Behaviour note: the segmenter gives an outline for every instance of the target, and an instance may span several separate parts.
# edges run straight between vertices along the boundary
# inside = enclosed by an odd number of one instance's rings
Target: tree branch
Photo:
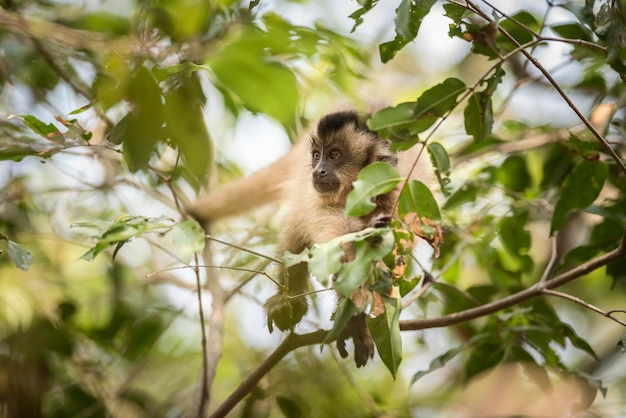
[[[613,149],[607,141],[597,130],[593,125],[583,114],[551,75],[534,56],[524,49],[520,49],[520,52],[538,69],[567,104],[603,147],[616,163],[622,172],[626,174],[626,165],[619,155]],[[474,12],[490,23],[496,23],[488,14],[484,12],[470,0],[465,0]],[[516,48],[520,48],[521,44],[508,32],[499,25],[497,25],[498,31],[510,41]],[[486,0],[481,0],[486,4],[501,15],[507,16],[500,11]]]
[[[65,26],[30,17],[26,18],[16,13],[12,12],[0,7],[0,27],[17,35],[33,39],[51,41],[67,47],[97,51],[115,50],[121,53],[126,53],[131,52],[132,46],[131,38],[125,38],[113,37],[105,34],[92,31],[79,30],[70,28]]]
[[[617,310],[605,311],[575,296],[569,294],[548,289],[545,289],[541,292],[544,294],[559,297],[571,301],[580,305],[612,320],[616,322],[625,327],[626,327],[626,323],[612,316],[613,314],[618,313],[626,313],[626,310]]]
[[[495,313],[499,311],[516,305],[532,298],[546,294],[546,290],[556,288],[572,281],[608,264],[626,257],[626,224],[621,243],[616,249],[555,277],[548,280],[539,281],[534,285],[524,290],[497,301],[463,311],[432,319],[410,320],[400,321],[400,330],[408,331],[450,326]],[[212,414],[212,418],[224,417],[256,386],[262,377],[266,374],[287,354],[291,351],[304,346],[323,343],[329,331],[319,330],[308,334],[290,334],[285,339],[256,370],[251,373],[240,385]],[[612,315],[623,311],[615,310],[606,313],[608,317],[618,322]]]
[[[249,375],[243,380],[239,386],[209,417],[216,418],[225,417],[258,383],[285,355],[298,348],[315,344],[321,344],[325,339],[328,333],[326,330],[321,330],[306,334],[289,334],[267,359],[262,363]]]

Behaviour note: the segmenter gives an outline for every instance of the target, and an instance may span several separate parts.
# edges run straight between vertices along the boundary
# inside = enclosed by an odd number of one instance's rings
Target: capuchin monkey
[[[375,162],[385,162],[395,166],[401,176],[428,180],[432,175],[421,158],[415,170],[413,166],[418,157],[421,148],[396,154],[390,150],[390,142],[381,138],[364,124],[365,120],[351,110],[328,114],[322,118],[308,140],[300,141],[284,156],[266,168],[209,193],[194,203],[188,212],[207,227],[213,221],[242,213],[271,202],[284,201],[288,204],[288,219],[282,234],[278,252],[281,256],[287,251],[297,254],[317,243],[322,243],[345,234],[362,230],[370,226],[386,226],[392,216],[401,185],[388,193],[375,197],[376,208],[370,214],[360,217],[346,217],[344,213],[347,198],[361,169]],[[285,286],[265,303],[269,331],[275,326],[282,331],[291,330],[305,315],[308,308],[306,297],[310,287],[306,262],[285,269],[278,281]],[[358,367],[364,366],[374,353],[374,345],[363,314],[354,315],[338,339],[337,346],[342,357],[346,357],[345,340],[352,337],[355,349],[355,362]],[[352,257],[350,248],[346,248],[346,260]]]

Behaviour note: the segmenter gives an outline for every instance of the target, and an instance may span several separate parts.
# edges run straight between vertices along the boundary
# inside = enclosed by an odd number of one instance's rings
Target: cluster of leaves
[[[411,224],[395,220],[390,227],[368,228],[363,231],[345,235],[315,246],[296,255],[288,253],[285,260],[287,266],[295,265],[303,262],[307,263],[309,272],[327,287],[331,286],[328,277],[334,277],[332,287],[344,297],[335,314],[333,327],[325,338],[325,343],[335,341],[352,316],[357,313],[367,311],[369,328],[381,358],[393,376],[397,374],[402,357],[402,349],[399,324],[402,297],[417,285],[412,269],[397,268],[409,263],[417,230],[423,231],[422,225],[426,224],[432,229],[437,228],[437,224],[428,222],[441,220],[437,203],[427,186],[417,180],[412,180],[406,184],[398,200],[398,211],[401,219],[410,219],[410,214],[419,213],[422,218]],[[354,184],[354,188],[349,195],[345,210],[346,216],[363,216],[372,212],[376,207],[371,201],[375,196],[389,192],[403,180],[392,166],[386,163],[374,163],[363,169]],[[346,244],[354,247],[354,259],[344,263]],[[383,265],[377,262],[383,260]]]
[[[432,142],[428,147],[445,197],[444,211],[456,228],[448,230],[442,257],[435,262],[435,271],[440,270],[444,283],[433,284],[433,292],[442,296],[444,312],[460,312],[492,303],[521,291],[544,276],[570,270],[616,248],[622,248],[621,259],[606,266],[606,273],[615,283],[624,277],[624,228],[626,191],[623,136],[612,149],[602,134],[593,131],[574,134],[570,132],[565,142],[556,135],[554,140],[509,155],[497,166],[480,167],[472,178],[450,186],[450,159],[444,147]],[[471,88],[458,78],[450,78],[424,92],[418,99],[381,110],[370,117],[369,127],[393,141],[396,150],[405,150],[429,139],[433,131],[423,140],[419,135],[444,120],[463,104],[464,131],[473,139],[455,154],[459,158],[481,154],[509,142],[502,132],[494,133],[493,97],[506,74],[502,66],[527,50],[548,41],[573,43],[572,59],[585,64],[587,75],[571,90],[588,89],[593,77],[598,101],[608,97],[622,103],[624,93],[620,81],[611,83],[597,71],[601,64],[607,64],[623,80],[626,76],[624,69],[623,13],[618,6],[604,2],[594,15],[594,1],[588,1],[583,8],[564,6],[579,22],[554,25],[548,29],[562,37],[556,40],[541,34],[545,28],[528,12],[518,13],[497,22],[473,5],[445,4],[444,9],[451,20],[450,35],[472,42],[472,51],[498,61]],[[332,341],[354,313],[369,309],[371,319],[369,324],[381,358],[394,377],[397,373],[402,351],[398,318],[402,294],[391,290],[402,280],[410,283],[410,277],[393,277],[391,273],[397,266],[397,244],[408,238],[392,228],[366,231],[339,238],[287,259],[287,263],[307,261],[312,275],[318,278],[337,277],[332,287],[345,296],[335,316],[335,323],[325,341]],[[607,394],[601,382],[565,365],[553,344],[565,349],[567,342],[599,361],[592,347],[568,325],[561,321],[551,305],[542,299],[517,303],[515,308],[502,312],[481,325],[467,323],[462,326],[465,342],[436,358],[428,370],[413,375],[413,382],[445,364],[461,352],[469,351],[463,381],[504,362],[537,363],[547,371],[572,373],[584,379],[592,390],[598,389]],[[533,244],[528,226],[531,221],[549,225],[547,234],[568,233],[568,221],[578,210],[599,216],[599,222],[593,226],[589,244],[570,249],[556,265],[540,266],[529,254]],[[391,190],[397,183],[390,167],[374,165],[363,170],[348,200],[346,211],[347,216],[360,216],[372,211],[371,197]],[[385,63],[416,36],[421,21],[434,2],[402,1],[396,12],[396,40],[381,45],[381,59]],[[405,190],[419,189],[409,201],[404,193],[397,202],[401,220],[409,211],[439,221],[437,205],[421,183],[412,183]],[[486,282],[466,288],[462,287],[465,256],[470,256],[482,271]],[[532,127],[508,123],[508,136],[523,137],[532,133]],[[352,15],[358,26],[376,2],[360,2],[363,7]],[[356,260],[341,264],[343,249],[347,242],[354,243]],[[612,189],[615,197],[598,202],[600,192]],[[623,133],[620,120],[613,122],[615,132]],[[465,229],[471,230],[472,245],[467,245]],[[481,25],[474,23],[477,16],[487,21]],[[381,270],[377,260],[385,260],[386,266]],[[454,216],[470,209],[470,216]],[[551,87],[563,93],[561,87],[553,82]],[[479,204],[495,199],[497,204]],[[363,284],[369,293],[363,296]],[[583,407],[590,407],[593,397]]]
[[[412,383],[463,356],[459,381],[466,382],[504,362],[535,363],[544,371],[538,384],[545,386],[553,374],[573,374],[604,394],[605,386],[562,358],[561,351],[571,345],[599,364],[605,359],[581,336],[576,324],[566,324],[547,298],[523,298],[502,308],[497,304],[567,273],[576,278],[590,271],[575,270],[624,245],[626,193],[624,98],[625,61],[624,10],[620,2],[587,0],[583,6],[548,3],[543,19],[526,10],[508,16],[490,5],[487,12],[470,1],[444,3],[451,38],[471,43],[471,53],[486,59],[490,65],[476,81],[454,74],[426,89],[414,100],[380,110],[369,119],[369,127],[392,141],[395,151],[423,145],[432,161],[443,194],[439,204],[425,184],[412,180],[404,186],[397,205],[399,217],[388,227],[369,229],[330,241],[285,259],[286,264],[306,261],[313,276],[343,296],[331,330],[303,340],[310,344],[333,341],[354,312],[369,312],[368,324],[381,359],[394,378],[401,377],[402,344],[400,330],[440,326],[414,319],[399,320],[403,304],[419,292],[422,312],[455,317],[486,307],[483,321],[447,322],[458,345],[436,356],[425,370],[410,370]],[[134,176],[150,191],[171,190],[172,208],[184,200],[181,190],[199,191],[211,175],[213,144],[205,123],[208,84],[221,94],[226,109],[236,117],[244,110],[267,115],[294,133],[307,80],[304,64],[323,72],[332,85],[350,93],[367,54],[359,44],[322,26],[297,26],[275,13],[254,14],[259,2],[185,0],[156,2],[137,0],[128,16],[105,13],[58,13],[48,1],[0,2],[0,40],[4,53],[0,71],[0,83],[24,89],[35,103],[59,101],[53,92],[63,87],[84,98],[85,106],[64,116],[46,117],[21,112],[0,123],[0,162],[20,163],[30,156],[46,161],[77,151],[105,159],[110,168],[103,189]],[[149,356],[162,368],[166,356],[156,345],[175,313],[168,303],[150,293],[127,292],[141,275],[129,270],[120,275],[120,248],[135,238],[156,235],[171,239],[176,263],[188,264],[204,245],[204,231],[193,221],[176,222],[169,216],[122,215],[118,207],[82,255],[84,261],[106,256],[112,267],[98,278],[112,288],[104,319],[83,313],[101,289],[75,290],[39,238],[49,233],[37,223],[38,192],[18,190],[11,206],[0,218],[0,238],[12,263],[27,274],[25,283],[49,276],[55,287],[32,305],[45,305],[26,326],[3,320],[1,375],[20,376],[15,385],[0,385],[0,397],[11,415],[35,415],[43,410],[50,415],[112,415],[122,404],[147,416],[178,414],[190,400],[175,393],[163,400],[149,383],[151,370],[131,367]],[[594,104],[588,112],[577,113],[586,129],[537,126],[502,119],[502,97],[514,95],[519,86],[532,82],[565,98],[580,94]],[[435,0],[399,0],[395,18],[395,38],[378,46],[381,62],[390,62],[418,36],[423,19],[434,10]],[[403,179],[387,164],[375,164],[362,171],[347,202],[346,216],[363,216],[373,209],[371,198],[397,186]],[[561,88],[532,53],[553,43],[570,45],[569,64],[581,70],[582,76]],[[575,295],[604,298],[624,289],[626,261],[622,258],[600,268],[593,294],[577,283],[567,290]],[[537,236],[568,237],[580,212],[593,217],[587,242],[557,249],[554,262],[537,255],[543,244]],[[260,384],[248,402],[273,396],[282,411],[304,411],[306,389],[287,394],[274,388],[264,394]],[[419,280],[410,249],[417,236],[430,241],[439,256]],[[444,123],[460,117],[466,136],[461,144],[431,141]],[[107,381],[113,390],[93,388],[99,371],[108,369],[128,378]],[[358,28],[378,1],[364,0],[351,16]],[[182,393],[192,386],[204,355],[194,356],[198,367],[188,372],[189,381],[171,389]],[[553,7],[570,15],[571,23],[546,24]],[[346,243],[354,246],[355,260],[341,262]],[[141,384],[155,391],[152,396],[133,383],[135,373],[145,375]],[[597,123],[586,123],[596,109],[610,109]],[[177,157],[171,167],[160,164],[172,150]],[[97,219],[74,223],[76,227],[96,227]],[[30,17],[36,14],[58,17],[51,23]],[[103,134],[83,127],[96,125],[100,122]],[[541,134],[548,140],[524,142]],[[479,157],[496,154],[496,163]],[[624,337],[616,345],[624,350]]]

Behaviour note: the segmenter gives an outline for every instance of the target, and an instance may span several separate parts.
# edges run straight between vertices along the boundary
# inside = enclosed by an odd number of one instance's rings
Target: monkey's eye
[[[313,151],[312,154],[312,158],[314,161],[318,161],[320,159],[320,155],[321,155],[319,151]]]
[[[334,150],[329,154],[329,158],[334,160],[339,158],[341,156],[341,152],[337,150]]]

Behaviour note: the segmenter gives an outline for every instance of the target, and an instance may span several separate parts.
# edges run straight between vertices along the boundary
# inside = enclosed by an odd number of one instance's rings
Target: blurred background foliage
[[[165,270],[193,264],[204,239],[198,225],[183,218],[185,204],[207,189],[264,165],[281,155],[311,122],[329,110],[349,106],[362,110],[381,109],[369,122],[401,150],[422,141],[437,142],[435,155],[445,238],[440,257],[427,265],[437,283],[403,311],[403,320],[436,317],[496,301],[616,249],[623,238],[626,207],[624,82],[626,75],[624,41],[625,7],[623,1],[379,1],[83,0],[0,0],[0,415],[8,417],[66,416],[167,417],[189,415],[196,400],[202,361],[202,338],[195,279],[200,278],[206,316],[211,315],[212,287],[191,269]],[[626,387],[623,326],[572,300],[575,296],[603,311],[624,310],[626,263],[623,259],[597,269],[558,290],[571,298],[543,296],[479,319],[453,326],[403,333],[404,360],[395,382],[378,359],[361,371],[336,357],[331,348],[302,347],[272,369],[233,414],[244,416],[481,416],[494,413],[522,415],[539,411],[557,416],[574,411],[585,416],[624,416]],[[239,271],[219,270],[219,285],[233,293],[225,310],[222,355],[211,390],[212,411],[267,357],[282,337],[266,333],[261,305],[274,288],[268,278]],[[215,225],[216,237],[272,256],[283,212],[274,209]],[[244,251],[215,243],[218,265],[262,271],[268,263]],[[333,301],[320,296],[302,332],[328,327]],[[606,142],[602,144],[584,123],[585,119]],[[540,63],[553,78],[551,83],[534,63]]]

